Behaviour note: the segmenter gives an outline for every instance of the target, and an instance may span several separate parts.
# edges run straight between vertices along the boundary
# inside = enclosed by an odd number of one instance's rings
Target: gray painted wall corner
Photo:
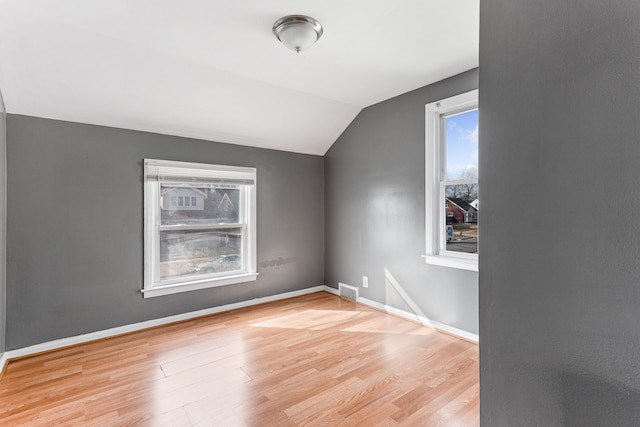
[[[366,108],[355,119],[325,155],[325,275],[328,286],[336,287],[339,282],[361,287],[360,296],[410,312],[416,307],[422,313],[415,313],[471,333],[478,333],[478,273],[426,265],[422,256],[425,252],[425,134],[425,104],[477,88],[478,70],[472,70]],[[362,275],[369,277],[369,289],[362,288]]]

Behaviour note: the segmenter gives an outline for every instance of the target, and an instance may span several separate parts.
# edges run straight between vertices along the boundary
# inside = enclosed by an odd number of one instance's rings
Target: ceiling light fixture
[[[273,25],[273,33],[286,47],[299,53],[300,52],[312,46],[322,36],[323,32],[321,24],[316,20],[308,16],[300,15],[290,15],[278,19]]]

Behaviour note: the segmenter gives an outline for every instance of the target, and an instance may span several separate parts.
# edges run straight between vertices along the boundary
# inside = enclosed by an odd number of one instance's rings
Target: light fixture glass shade
[[[291,15],[278,19],[273,26],[273,33],[286,47],[294,51],[299,52],[307,49],[315,43],[321,36],[323,32],[322,27],[317,20],[310,17],[302,15]]]

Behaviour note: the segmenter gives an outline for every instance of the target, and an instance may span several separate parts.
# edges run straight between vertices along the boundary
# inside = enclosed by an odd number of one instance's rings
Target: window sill
[[[423,255],[427,264],[459,269],[478,272],[478,263],[477,259],[473,259],[461,258],[453,256],[441,255]]]
[[[209,288],[229,285],[239,283],[255,281],[259,273],[245,273],[241,274],[212,279],[211,278],[168,285],[142,289],[143,297],[146,298],[160,296],[196,290]]]

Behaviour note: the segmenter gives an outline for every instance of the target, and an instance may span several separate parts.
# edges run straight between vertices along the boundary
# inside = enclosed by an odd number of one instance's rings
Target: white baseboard
[[[8,361],[8,359],[7,352],[3,352],[0,356],[0,379],[4,371],[5,367]]]
[[[322,285],[301,290],[284,293],[196,311],[146,321],[56,340],[4,352],[0,356],[0,372],[2,372],[8,361],[14,359],[97,340],[132,332],[185,320],[265,303],[324,291],[338,296],[338,290],[330,286]],[[423,317],[360,297],[358,302],[400,317],[415,321],[442,331],[478,343],[478,335],[467,332]]]
[[[171,316],[108,329],[71,337],[56,340],[4,352],[0,358],[0,373],[9,360],[28,356],[61,348],[106,338],[132,332],[185,320],[265,303],[323,291],[327,291],[333,293],[334,289],[323,285],[314,287],[240,302]]]
[[[421,324],[464,339],[470,341],[477,343],[479,342],[479,336],[475,334],[441,323],[437,321],[402,310],[386,305],[379,303],[375,301],[360,297],[358,302],[380,310]]]
[[[335,295],[339,295],[339,293],[338,289],[328,286],[325,285],[323,288],[324,291],[331,293]]]

